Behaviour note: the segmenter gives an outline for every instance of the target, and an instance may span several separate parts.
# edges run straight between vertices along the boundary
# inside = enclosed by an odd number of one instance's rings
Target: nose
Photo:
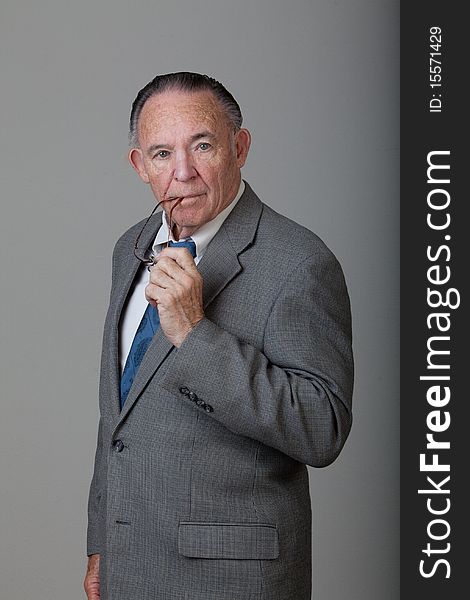
[[[191,157],[189,153],[185,152],[181,152],[177,154],[176,159],[174,177],[176,180],[181,182],[188,181],[195,177],[196,177],[197,173]]]

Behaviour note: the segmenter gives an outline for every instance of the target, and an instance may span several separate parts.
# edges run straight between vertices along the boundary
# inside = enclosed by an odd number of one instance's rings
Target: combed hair
[[[139,91],[132,105],[129,128],[129,142],[131,147],[139,147],[137,131],[138,123],[141,112],[147,100],[153,96],[171,90],[188,91],[186,92],[208,91],[212,92],[225,112],[230,122],[237,131],[242,125],[243,117],[239,106],[230,92],[218,81],[208,75],[190,72],[178,72],[158,75]]]

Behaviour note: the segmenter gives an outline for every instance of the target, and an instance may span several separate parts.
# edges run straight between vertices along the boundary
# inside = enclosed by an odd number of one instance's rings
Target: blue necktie
[[[120,389],[120,397],[121,411],[124,405],[138,369],[154,335],[160,326],[158,311],[152,305],[148,304],[133,340],[121,378]],[[179,242],[169,242],[169,246],[188,248],[194,258],[196,255],[196,246],[194,241],[190,237],[187,240]]]

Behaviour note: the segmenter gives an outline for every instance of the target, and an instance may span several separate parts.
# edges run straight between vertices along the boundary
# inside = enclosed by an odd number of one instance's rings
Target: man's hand
[[[151,268],[149,283],[146,287],[145,294],[149,303],[157,307],[161,326],[164,333],[170,342],[179,347],[192,329],[204,316],[202,291],[203,287],[203,280],[188,249],[183,247],[166,247],[156,256],[156,265]]]
[[[99,568],[100,554],[92,554],[88,559],[88,563],[86,575],[84,581],[84,587],[88,600],[100,600]]]

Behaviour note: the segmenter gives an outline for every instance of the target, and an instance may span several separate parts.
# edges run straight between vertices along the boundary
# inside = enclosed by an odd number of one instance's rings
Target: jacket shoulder
[[[290,268],[310,258],[319,262],[334,263],[338,263],[336,256],[321,238],[314,232],[290,218],[278,212],[268,205],[263,202],[263,209],[258,232],[260,238],[266,244],[272,244],[273,248],[273,252],[282,252],[286,259],[290,264]]]

